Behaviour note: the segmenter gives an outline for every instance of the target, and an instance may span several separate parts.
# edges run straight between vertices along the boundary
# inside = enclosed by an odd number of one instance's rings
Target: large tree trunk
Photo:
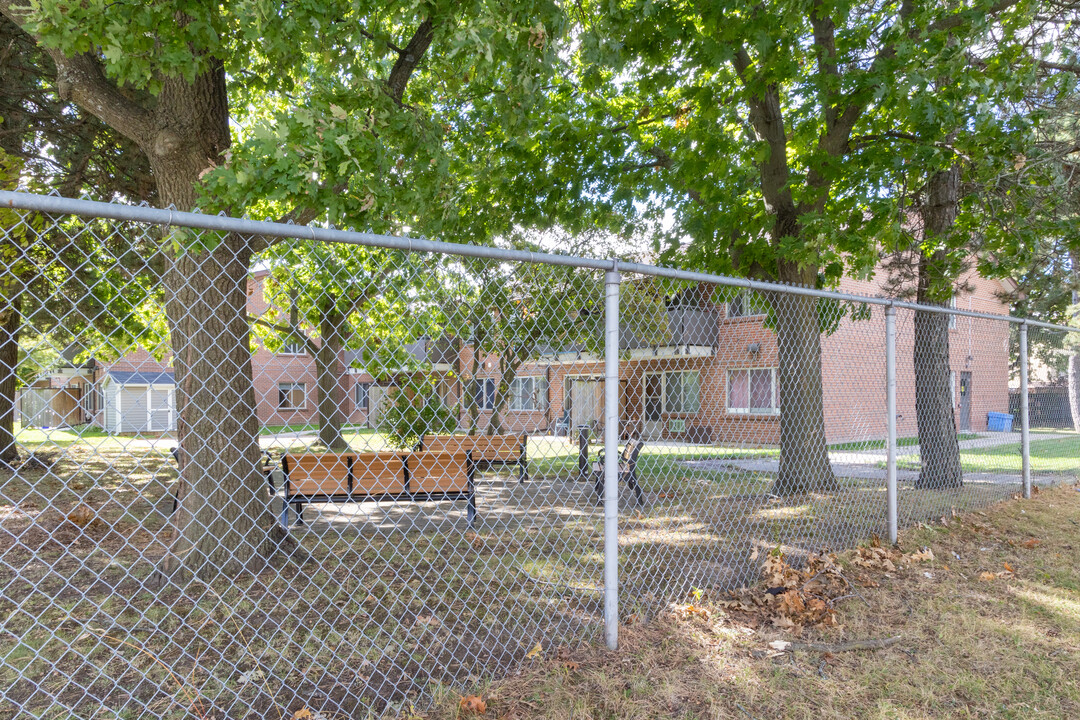
[[[816,298],[784,293],[771,293],[768,298],[774,311],[779,355],[778,386],[781,455],[778,475],[773,489],[776,494],[787,495],[811,492],[830,492],[837,489],[837,481],[829,461],[825,434],[820,333]],[[813,285],[813,275],[806,267],[801,270],[786,262],[781,263],[781,280]]]
[[[488,425],[486,434],[490,436],[503,434],[503,414],[510,398],[510,388],[515,378],[520,362],[515,354],[508,354],[499,357],[500,377],[496,389],[491,419]]]
[[[22,318],[14,300],[5,298],[5,306],[0,315],[0,467],[16,465],[19,459],[19,454],[14,432],[15,412],[15,399],[17,387],[18,345]]]
[[[921,466],[916,486],[923,488],[953,488],[962,486],[962,474],[950,378],[949,316],[942,313],[916,312],[914,320],[914,365],[916,400],[916,414]],[[928,197],[921,209],[925,236],[929,239],[944,237],[952,231],[956,217],[959,192],[959,169],[955,166],[931,177],[928,186]],[[952,289],[949,279],[941,275],[940,269],[946,264],[945,250],[937,250],[928,257],[924,252],[919,255],[917,299],[920,303],[943,303],[951,297]]]
[[[1076,432],[1080,432],[1080,347],[1071,336],[1066,336],[1065,341],[1068,352],[1067,379],[1069,407],[1073,426]],[[1073,285],[1071,301],[1073,306],[1070,312],[1077,313],[1080,301],[1080,269],[1077,264],[1080,260],[1080,253],[1070,252]],[[1070,317],[1070,324],[1075,325],[1076,317]]]
[[[340,361],[343,342],[341,330],[342,319],[340,313],[332,309],[323,312],[320,321],[321,344],[315,354],[318,415],[319,419],[319,443],[332,450],[344,450],[346,446],[342,433],[342,428],[345,421],[345,414],[343,409],[344,397],[340,381],[341,371]]]
[[[4,305],[0,308],[0,464],[12,465],[18,461],[19,455],[14,433],[15,409],[15,398],[17,389],[18,341],[22,318],[18,305],[18,290],[22,279],[8,268],[0,277],[0,296]],[[7,190],[16,190],[22,164],[6,154],[4,143],[0,141],[0,188]],[[3,246],[6,255],[18,257],[24,251],[9,235],[5,234]],[[6,129],[5,119],[0,118],[0,130]],[[1,228],[9,233],[12,228]]]
[[[251,257],[251,238],[231,234],[223,238],[204,232],[201,236],[204,246],[178,252],[166,273],[166,302],[177,387],[176,397],[183,486],[175,518],[174,540],[162,569],[170,575],[205,577],[259,568],[283,545],[294,546],[274,516],[261,467],[252,373],[246,291]],[[152,147],[147,148],[162,204],[187,211],[195,207],[198,177],[213,162],[218,162],[229,141],[228,114],[224,70],[220,64],[190,84],[178,79],[165,81],[155,115],[159,134]],[[189,245],[191,236],[185,233],[178,238],[180,246]]]

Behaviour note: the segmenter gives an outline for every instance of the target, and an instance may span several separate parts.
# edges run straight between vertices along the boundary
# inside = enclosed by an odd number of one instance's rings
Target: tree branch
[[[297,327],[292,327],[268,321],[259,316],[249,315],[249,321],[255,324],[259,325],[296,341],[305,347],[305,352],[314,357],[318,350],[318,348],[311,339]]]
[[[111,81],[106,77],[102,66],[97,57],[88,53],[69,57],[41,42],[40,38],[26,30],[31,10],[26,6],[16,6],[13,0],[0,0],[0,13],[33,37],[53,60],[57,69],[57,90],[62,99],[72,101],[145,149],[153,142],[154,131],[150,113],[146,108],[131,100]]]
[[[431,43],[434,37],[432,20],[428,18],[421,23],[393,66],[386,83],[390,97],[399,105],[403,104],[403,98],[406,86],[414,70],[418,66]]]

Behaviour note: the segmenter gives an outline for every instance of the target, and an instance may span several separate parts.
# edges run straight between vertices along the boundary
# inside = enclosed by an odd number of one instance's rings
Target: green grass
[[[1070,437],[1044,440],[1032,439],[1030,445],[1031,470],[1033,474],[1056,475],[1080,477],[1080,435]],[[1020,474],[1022,469],[1021,448],[1019,442],[986,448],[974,448],[962,449],[960,453],[962,465],[965,471],[1008,474]],[[916,457],[905,457],[898,460],[898,466],[904,469],[918,469],[920,463]]]
[[[801,635],[772,625],[756,612],[738,614],[711,600],[686,596],[678,602],[694,604],[698,612],[667,612],[651,623],[628,623],[620,628],[619,649],[613,653],[596,644],[565,653],[547,652],[516,675],[489,685],[474,685],[457,694],[447,693],[436,709],[422,716],[428,720],[458,720],[458,700],[465,692],[481,695],[487,704],[487,717],[513,717],[519,720],[712,720],[719,718],[815,720],[928,720],[940,718],[1050,720],[1080,717],[1080,686],[1075,677],[1080,658],[1080,571],[1074,557],[1080,514],[1080,493],[1068,486],[1022,502],[1009,502],[963,517],[950,518],[948,526],[920,526],[901,535],[903,552],[929,546],[936,559],[887,570],[855,566],[851,552],[839,557],[845,578],[854,585],[848,597],[836,601],[837,627],[807,627]],[[888,649],[829,652],[828,645],[895,637],[900,640]],[[779,639],[827,646],[779,654],[769,644]],[[752,591],[768,606],[765,584]]]

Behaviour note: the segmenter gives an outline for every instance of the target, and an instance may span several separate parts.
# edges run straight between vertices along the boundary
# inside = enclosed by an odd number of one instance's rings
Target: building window
[[[279,383],[279,393],[278,408],[281,410],[299,410],[305,407],[306,398],[305,383]]]
[[[482,410],[493,410],[495,406],[496,383],[494,379],[475,379],[471,381],[471,395],[474,405]]]
[[[675,413],[692,414],[700,411],[700,376],[698,371],[664,372],[664,412],[669,413]]]
[[[727,410],[732,413],[774,414],[778,411],[776,372],[776,368],[756,368],[754,369],[734,369],[728,371]]]
[[[280,349],[279,354],[288,355],[306,355],[306,350],[305,345],[301,343],[284,343]]]
[[[763,316],[768,313],[768,303],[760,294],[754,291],[744,290],[739,292],[733,300],[728,303],[728,318]]]
[[[958,316],[954,314],[950,314],[948,326],[950,330],[956,329],[957,325],[957,320]],[[957,309],[957,301],[954,295],[949,302],[949,307],[954,310]]]
[[[510,409],[517,411],[546,411],[548,407],[548,380],[544,377],[520,377],[514,379],[510,386]]]
[[[369,411],[370,391],[371,383],[358,383],[355,387],[355,406],[357,410]]]

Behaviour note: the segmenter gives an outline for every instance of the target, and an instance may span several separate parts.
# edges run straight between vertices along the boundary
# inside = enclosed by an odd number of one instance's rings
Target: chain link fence
[[[619,617],[647,617],[698,588],[733,589],[756,581],[761,557],[778,546],[793,560],[824,548],[837,549],[1022,493],[1025,456],[1036,485],[1075,480],[1079,469],[1074,428],[1023,395],[1019,327],[1026,331],[1036,398],[1068,372],[1072,358],[1066,330],[1009,319],[992,280],[970,277],[953,311],[880,298],[876,281],[851,282],[838,294],[635,265],[4,193],[0,213],[5,309],[0,347],[0,695],[0,717],[276,717],[305,707],[326,717],[376,717],[426,703],[580,643],[617,640]],[[1019,419],[1025,403],[1031,419],[1028,444]]]

